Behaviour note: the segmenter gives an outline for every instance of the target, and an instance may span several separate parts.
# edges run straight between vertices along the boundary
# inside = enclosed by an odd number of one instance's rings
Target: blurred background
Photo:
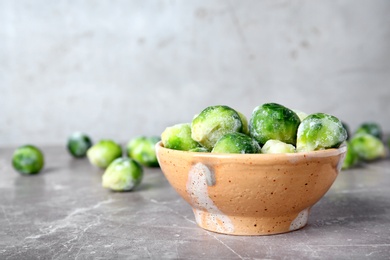
[[[194,114],[211,105],[229,105],[249,117],[255,107],[267,102],[276,102],[307,113],[322,112],[333,114],[347,123],[352,130],[365,120],[379,123],[385,132],[390,132],[390,0],[377,0],[311,1],[307,0],[233,1],[148,1],[142,0],[128,1],[16,0],[0,0],[0,145],[5,146],[21,145],[27,143],[42,145],[64,144],[73,131],[85,131],[95,140],[109,138],[119,142],[125,142],[138,135],[159,135],[166,127],[177,123],[190,122]]]

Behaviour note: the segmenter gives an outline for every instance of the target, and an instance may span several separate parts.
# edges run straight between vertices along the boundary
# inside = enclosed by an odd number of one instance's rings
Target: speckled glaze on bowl
[[[180,196],[190,204],[193,210],[197,224],[204,229],[220,233],[236,235],[265,235],[283,233],[299,229],[307,224],[310,208],[323,197],[335,180],[341,168],[345,155],[346,147],[304,153],[286,154],[222,154],[200,153],[175,150],[164,148],[160,141],[156,146],[156,152],[161,169],[172,187],[177,191]]]

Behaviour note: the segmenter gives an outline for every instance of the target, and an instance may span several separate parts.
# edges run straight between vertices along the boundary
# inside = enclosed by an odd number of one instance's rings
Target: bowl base
[[[307,208],[298,213],[293,213],[289,215],[279,216],[229,216],[219,213],[214,213],[197,209],[193,209],[196,222],[200,227],[206,230],[218,233],[234,235],[245,235],[249,236],[262,235],[270,235],[290,232],[302,228],[307,224],[310,208]]]

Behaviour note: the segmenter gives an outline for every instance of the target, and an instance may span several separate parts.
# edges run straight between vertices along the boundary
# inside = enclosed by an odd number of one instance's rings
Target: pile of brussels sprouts
[[[102,179],[102,186],[115,191],[129,191],[135,188],[141,183],[143,176],[143,166],[150,167],[154,167],[159,166],[155,152],[155,145],[161,138],[154,136],[149,137],[145,136],[139,136],[132,139],[127,143],[126,147],[125,158],[123,155],[122,147],[116,142],[110,139],[103,139],[94,144],[86,133],[76,132],[69,136],[67,143],[67,151],[75,158],[80,158],[87,157],[90,163],[95,166],[105,170]],[[12,162],[14,169],[25,175],[32,175],[37,174],[44,168],[44,155],[40,149],[33,145],[24,145],[16,149],[13,155]]]
[[[347,132],[340,120],[334,116],[324,113],[316,113],[308,115],[302,112],[290,109],[277,103],[266,103],[255,108],[249,120],[241,113],[228,106],[219,105],[207,107],[193,118],[192,122],[179,124],[166,128],[160,136],[164,147],[172,149],[197,152],[226,153],[238,153],[242,154],[253,153],[285,153],[306,152],[339,147],[347,138]]]
[[[374,122],[366,122],[359,125],[353,134],[349,134],[349,137],[346,142],[348,148],[346,156],[343,165],[343,169],[347,169],[352,168],[363,162],[371,162],[386,157],[388,152],[385,144],[382,130],[379,124]],[[344,126],[350,133],[348,125],[344,122]],[[388,145],[390,148],[390,138],[388,141]]]

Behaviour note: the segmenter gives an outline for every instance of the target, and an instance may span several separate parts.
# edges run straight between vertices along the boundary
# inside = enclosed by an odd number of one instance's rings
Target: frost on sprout
[[[297,139],[297,151],[306,151],[319,150],[336,147],[346,140],[347,136],[347,133],[340,120],[333,116],[323,113],[318,113],[307,116],[301,123],[298,128]]]
[[[268,140],[264,145],[261,150],[261,153],[268,154],[287,153],[295,153],[295,148],[293,145],[289,144],[287,144],[278,140],[274,140],[270,139],[272,140]]]
[[[191,135],[192,139],[200,143],[200,144],[208,149],[210,149],[214,146],[218,139],[222,137],[225,134],[233,132],[242,132],[243,128],[243,124],[241,119],[239,115],[236,111],[229,107],[225,106],[212,106],[205,109],[193,120],[191,125],[192,131]]]

